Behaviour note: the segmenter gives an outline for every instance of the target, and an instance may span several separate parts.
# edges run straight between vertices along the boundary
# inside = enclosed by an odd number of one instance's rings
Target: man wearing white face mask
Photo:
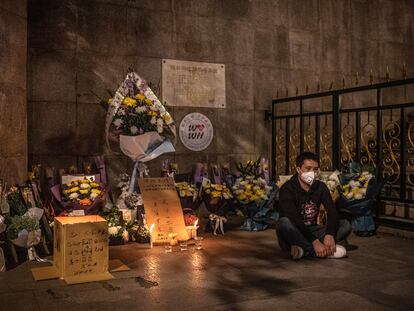
[[[283,250],[290,250],[292,258],[297,260],[305,256],[317,257],[342,258],[346,256],[346,252],[345,248],[335,243],[345,239],[351,233],[351,226],[349,222],[345,220],[338,221],[338,215],[329,191],[325,184],[316,179],[319,168],[319,159],[316,154],[309,152],[305,152],[296,157],[296,174],[281,187],[279,195],[279,206],[280,218],[276,226],[276,231],[280,245]],[[317,220],[320,204],[323,204],[327,212],[327,226],[318,225]]]

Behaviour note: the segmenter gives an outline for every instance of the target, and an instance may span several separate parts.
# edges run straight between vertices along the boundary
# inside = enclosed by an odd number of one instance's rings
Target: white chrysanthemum
[[[83,189],[89,189],[91,186],[90,185],[86,183],[82,183],[81,185],[80,183],[80,188]]]
[[[157,126],[163,126],[164,122],[162,118],[158,118],[157,121]]]
[[[271,191],[272,190],[272,186],[266,185],[265,186],[265,190],[267,191]]]
[[[146,111],[147,109],[147,107],[145,106],[139,106],[135,109],[137,113],[142,113]]]
[[[98,194],[96,193],[91,193],[90,195],[90,199],[93,200],[95,200],[98,196]]]
[[[154,106],[150,106],[150,110],[153,111],[158,111],[158,108]]]
[[[117,112],[118,115],[125,115],[125,110],[123,109],[119,109]]]
[[[69,196],[70,199],[77,199],[79,196],[79,194],[75,192],[76,193],[71,193]]]
[[[114,119],[116,120],[112,123],[118,128],[121,127],[123,123],[123,120],[119,118],[118,119]]]
[[[346,198],[350,200],[351,199],[353,198],[353,194],[354,193],[350,192],[346,194]]]
[[[138,133],[138,128],[135,126],[131,126],[130,129],[131,133],[134,135]]]
[[[108,233],[111,235],[117,235],[118,233],[118,227],[114,226],[110,226],[109,228],[108,226]]]
[[[360,192],[364,197],[366,195],[367,189],[366,188],[362,188],[360,191]]]
[[[363,197],[362,193],[361,192],[357,192],[354,196],[354,199],[362,199]]]
[[[337,184],[336,182],[332,180],[328,180],[326,183],[329,190],[333,191],[335,188]]]
[[[151,124],[155,125],[157,122],[157,121],[156,117],[152,117],[150,121]]]

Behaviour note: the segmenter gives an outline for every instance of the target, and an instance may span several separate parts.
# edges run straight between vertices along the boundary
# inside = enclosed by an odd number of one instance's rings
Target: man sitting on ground
[[[351,226],[349,222],[345,220],[338,221],[338,214],[331,197],[329,189],[323,182],[316,180],[317,175],[319,168],[319,158],[316,154],[309,152],[305,152],[296,157],[296,174],[281,187],[279,195],[279,206],[280,218],[276,226],[276,231],[278,238],[280,247],[284,250],[290,250],[292,258],[296,260],[306,256],[325,258],[341,258],[346,256],[346,252],[345,248],[335,243],[345,239],[351,233]],[[327,211],[327,222],[326,226],[317,224],[319,208],[322,203]]]

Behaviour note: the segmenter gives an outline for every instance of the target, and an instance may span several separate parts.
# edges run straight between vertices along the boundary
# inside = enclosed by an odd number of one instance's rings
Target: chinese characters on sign
[[[178,234],[177,238],[188,238],[181,206],[175,187],[173,178],[169,177],[170,178],[140,178],[138,181],[144,204],[146,219],[148,226],[154,223],[153,238],[154,244],[166,242],[168,241],[170,233],[176,233]]]
[[[162,85],[163,103],[170,106],[193,107],[226,108],[225,87],[225,64],[220,64],[206,63],[163,59],[162,64]]]
[[[108,279],[112,278],[108,271],[109,263],[108,230],[108,226],[106,220],[99,216],[95,215],[78,217],[56,217],[55,220],[54,265],[60,275],[69,284]]]

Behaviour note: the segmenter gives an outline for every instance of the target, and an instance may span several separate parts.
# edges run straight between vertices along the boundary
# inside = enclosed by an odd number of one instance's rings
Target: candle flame
[[[199,220],[197,219],[194,223],[194,227],[197,227]]]
[[[151,234],[153,230],[155,224],[154,223],[152,224],[151,225],[149,230]]]

